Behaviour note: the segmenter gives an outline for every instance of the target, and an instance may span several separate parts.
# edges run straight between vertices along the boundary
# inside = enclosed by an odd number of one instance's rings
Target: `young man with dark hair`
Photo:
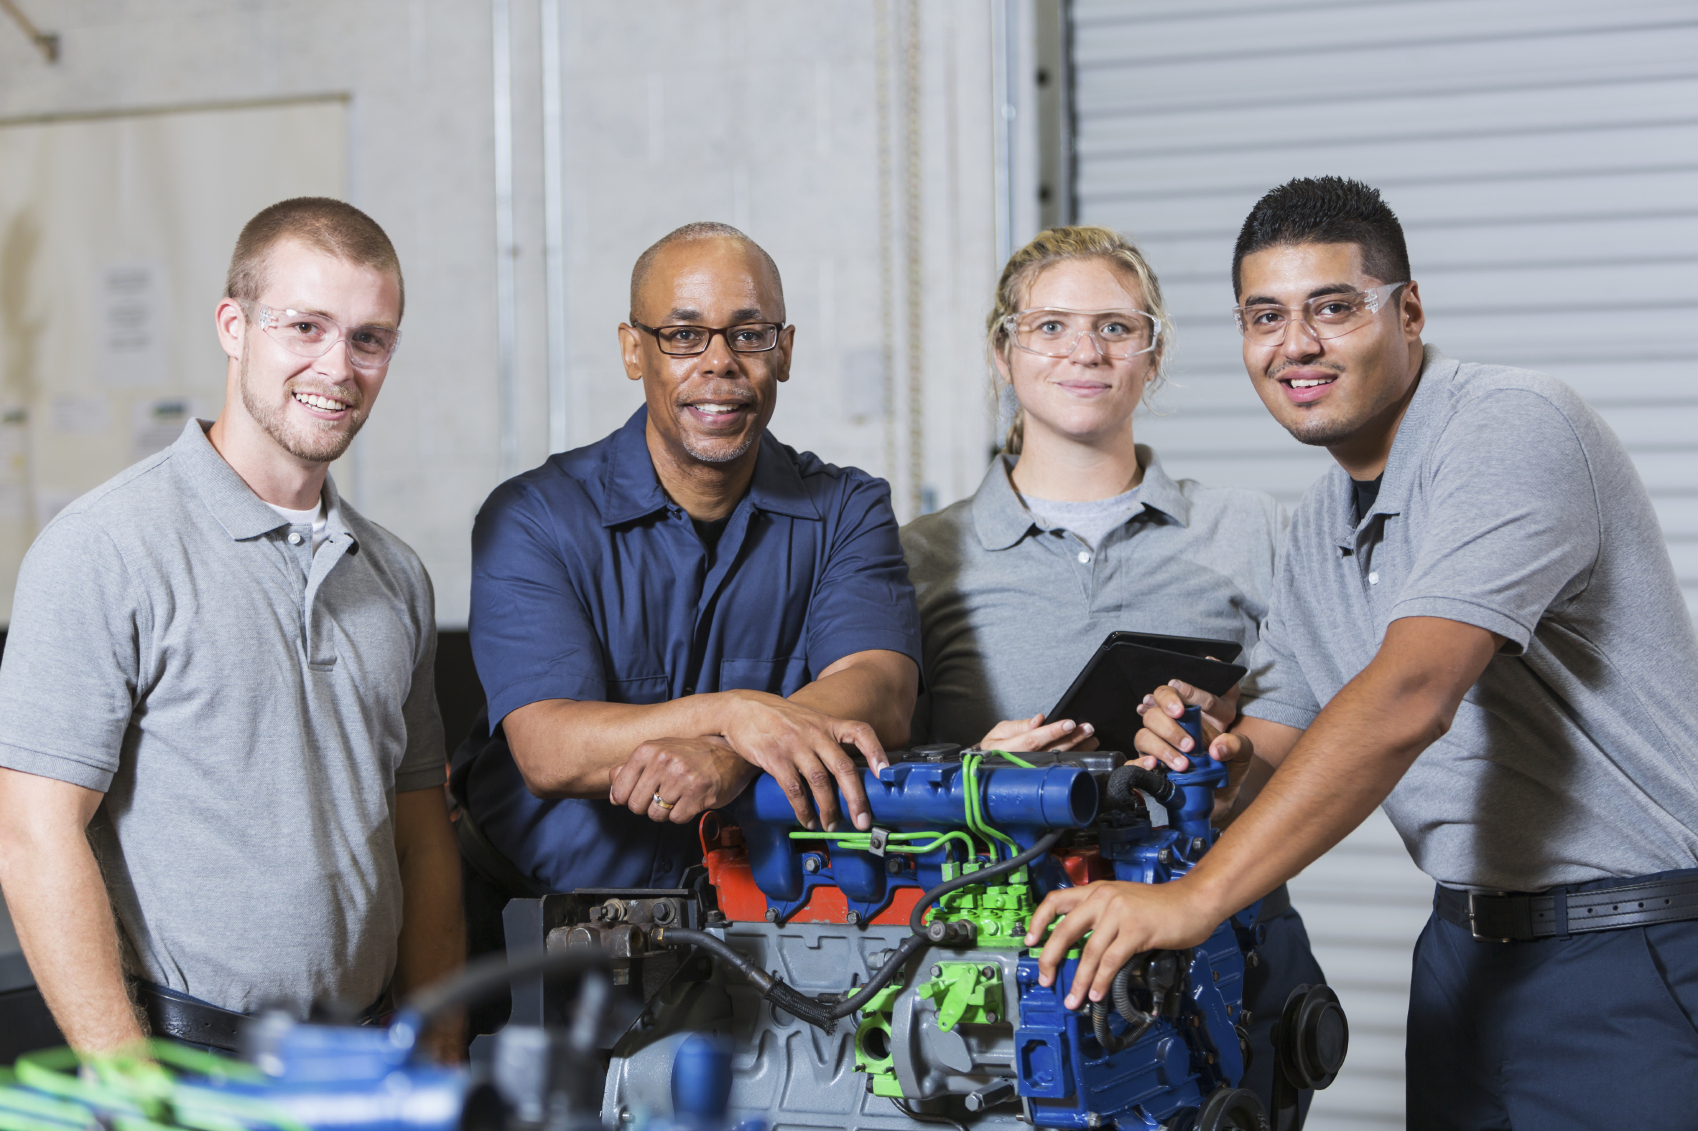
[[[1192,874],[1171,885],[1096,884],[1050,896],[1033,919],[1031,943],[1062,913],[1040,961],[1047,980],[1089,930],[1069,997],[1101,999],[1119,966],[1140,950],[1197,944],[1222,918],[1302,870],[1382,803],[1420,866],[1438,882],[1434,912],[1415,950],[1408,1037],[1408,1123],[1417,1128],[1689,1126],[1698,1100],[1698,779],[1689,745],[1698,728],[1698,644],[1652,506],[1620,440],[1572,390],[1541,373],[1454,361],[1420,340],[1425,318],[1396,219],[1371,187],[1335,178],[1294,181],[1265,196],[1245,222],[1234,258],[1245,365],[1267,409],[1301,442],[1326,446],[1339,466],[1311,488],[1293,519],[1258,657],[1272,667],[1229,734],[1208,736],[1207,755],[1231,764],[1242,812]],[[1138,750],[1177,767],[1202,754],[1173,722],[1189,694],[1163,689],[1147,714]]]
[[[227,358],[225,406],[215,422],[191,421],[174,444],[72,503],[40,534],[21,567],[0,682],[0,881],[28,963],[65,1038],[79,1051],[133,1050],[148,1024],[156,1034],[234,1050],[240,1015],[267,1006],[303,1015],[317,1001],[369,1009],[452,971],[463,959],[458,860],[443,792],[446,756],[434,695],[435,611],[429,576],[408,546],[354,511],[326,474],[372,411],[400,332],[402,280],[393,246],[372,219],[341,201],[303,197],[266,208],[242,232],[214,322]],[[447,1027],[435,1034],[439,1052],[457,1058],[461,1039]]]
[[[919,620],[884,480],[789,449],[766,430],[790,366],[794,327],[786,324],[781,280],[771,258],[739,230],[702,222],[673,231],[644,253],[633,270],[630,321],[618,328],[626,377],[642,383],[645,403],[622,428],[597,443],[558,455],[493,492],[474,524],[470,642],[489,706],[456,758],[454,788],[465,809],[457,830],[468,861],[467,896],[474,953],[502,946],[500,908],[510,896],[587,887],[672,887],[701,853],[696,818],[731,801],[762,769],[779,779],[803,823],[833,828],[840,817],[869,828],[871,816],[850,746],[881,768],[886,746],[906,741],[918,683]],[[837,810],[840,787],[850,812]]]

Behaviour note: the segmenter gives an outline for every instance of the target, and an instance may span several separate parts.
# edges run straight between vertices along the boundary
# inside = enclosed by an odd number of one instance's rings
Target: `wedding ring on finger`
[[[675,808],[676,802],[669,803],[663,800],[661,794],[657,792],[653,795],[652,801],[654,805],[664,810],[669,811]]]

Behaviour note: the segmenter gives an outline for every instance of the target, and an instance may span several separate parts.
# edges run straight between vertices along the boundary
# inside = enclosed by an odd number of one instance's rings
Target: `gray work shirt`
[[[1383,806],[1420,867],[1443,884],[1484,890],[1537,891],[1558,885],[1698,866],[1698,645],[1649,496],[1619,439],[1571,389],[1542,373],[1457,362],[1428,347],[1419,386],[1399,427],[1375,506],[1357,522],[1348,476],[1336,466],[1311,488],[1294,516],[1259,658],[1271,666],[1246,714],[1302,729],[1375,656],[1390,620],[1410,616],[1440,617],[1485,628],[1508,641],[1463,700],[1449,733],[1422,753]],[[1350,773],[1351,750],[1328,751],[1340,773]]]
[[[1136,448],[1144,474],[1137,511],[1092,548],[1077,536],[1039,521],[1022,503],[1010,481],[1007,457],[996,458],[973,497],[908,524],[900,533],[920,607],[925,690],[916,709],[914,741],[976,742],[999,721],[1050,711],[1109,632],[1126,630],[1237,641],[1248,651],[1266,614],[1284,515],[1271,497],[1254,491],[1205,487],[1191,480],[1172,480],[1147,445]]]
[[[327,541],[313,554],[310,523],[291,526],[252,492],[191,420],[177,442],[72,503],[40,534],[22,564],[0,677],[0,765],[106,793],[90,831],[120,927],[128,970],[142,978],[237,1011],[278,1003],[301,1013],[316,999],[367,1005],[379,998],[394,970],[403,903],[394,839],[394,793],[443,785],[446,755],[433,689],[435,634],[431,586],[421,562],[403,542],[355,513],[326,479]]]

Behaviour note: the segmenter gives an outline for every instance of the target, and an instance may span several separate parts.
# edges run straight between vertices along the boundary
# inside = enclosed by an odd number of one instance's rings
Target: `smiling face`
[[[226,337],[226,350],[238,339],[239,407],[269,439],[295,459],[316,464],[328,463],[343,454],[367,418],[386,377],[387,363],[373,370],[353,367],[346,342],[338,342],[319,358],[300,356],[259,326],[259,306],[328,316],[347,328],[366,326],[399,327],[401,287],[393,274],[349,262],[286,238],[274,246],[268,254],[267,284],[257,304],[243,312],[239,338]],[[226,319],[226,306],[221,303],[220,322]],[[223,302],[241,310],[232,299]]]
[[[1025,413],[1025,434],[1029,442],[1040,433],[1086,444],[1127,429],[1158,364],[1159,350],[1122,360],[1104,357],[1095,338],[1082,334],[1069,357],[1051,357],[1027,352],[1010,343],[995,359]],[[1102,259],[1066,260],[1045,268],[1033,279],[1021,305],[1025,310],[1123,311],[1144,309],[1137,283]]]
[[[671,356],[662,352],[654,334],[622,324],[619,331],[627,376],[643,382],[650,434],[676,465],[732,463],[749,454],[774,414],[777,384],[788,379],[794,327],[785,327],[770,351],[746,353],[732,351],[724,334],[713,334],[704,352],[694,356]],[[744,241],[715,237],[680,241],[660,250],[643,281],[633,317],[650,328],[684,324],[718,328],[753,322],[783,323],[785,314],[780,284],[757,251]]]
[[[1316,339],[1300,319],[1292,318],[1283,339],[1266,343],[1244,339],[1243,360],[1260,398],[1277,421],[1302,443],[1328,447],[1351,474],[1373,478],[1383,467],[1384,457],[1420,370],[1424,319],[1417,286],[1413,282],[1396,292],[1368,323],[1336,338]],[[1362,291],[1401,280],[1379,280],[1363,273],[1359,249],[1354,244],[1308,243],[1268,247],[1245,257],[1241,265],[1241,306],[1262,302],[1295,307],[1314,297]]]

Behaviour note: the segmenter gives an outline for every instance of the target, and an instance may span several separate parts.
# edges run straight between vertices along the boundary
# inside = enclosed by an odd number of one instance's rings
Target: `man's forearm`
[[[1253,802],[1239,814],[1217,844],[1184,881],[1225,917],[1291,878],[1358,826],[1389,794],[1420,753],[1445,733],[1465,691],[1477,678],[1501,642],[1484,631],[1442,620],[1433,625],[1413,623],[1436,618],[1413,618],[1392,623],[1402,642],[1389,641],[1372,664],[1341,690],[1280,763]]]
[[[655,738],[701,738],[719,734],[727,701],[722,694],[701,694],[649,705],[566,700],[544,700],[512,711],[502,724],[521,773],[532,792],[547,797],[605,798],[609,793],[612,772],[630,758],[635,747]]]
[[[613,773],[644,742],[664,738],[691,739],[725,736],[733,714],[757,699],[779,700],[763,692],[735,690],[686,696],[662,703],[643,705],[548,699],[513,710],[502,723],[516,762],[529,789],[540,797],[602,798],[609,794]],[[827,667],[818,678],[789,697],[792,701],[835,718],[866,722],[887,747],[906,743],[918,682],[918,671],[912,660],[897,652],[873,651],[851,655]]]
[[[462,966],[466,955],[465,933],[461,903],[460,862],[457,848],[450,834],[410,847],[401,860],[401,877],[404,894],[403,922],[398,944],[395,995],[398,1000],[413,991],[437,981]]]
[[[0,770],[0,881],[17,936],[41,992],[68,1044],[82,1051],[110,1051],[132,1045],[145,1037],[124,982],[118,938],[109,897],[85,832],[87,817],[98,804],[100,795],[84,789],[84,806],[62,805],[62,793],[80,788],[8,770]]]
[[[393,996],[397,1002],[459,969],[466,958],[466,940],[461,897],[459,852],[447,817],[446,803],[441,788],[398,793],[396,808],[396,848],[403,892],[403,920],[399,938]],[[458,1062],[464,1049],[463,1016],[437,1024],[433,1035],[439,1059]]]
[[[887,748],[900,747],[908,741],[917,689],[917,672],[911,660],[897,653],[882,653],[877,660],[828,667],[818,679],[795,692],[790,699],[835,717],[859,720],[870,724]]]

